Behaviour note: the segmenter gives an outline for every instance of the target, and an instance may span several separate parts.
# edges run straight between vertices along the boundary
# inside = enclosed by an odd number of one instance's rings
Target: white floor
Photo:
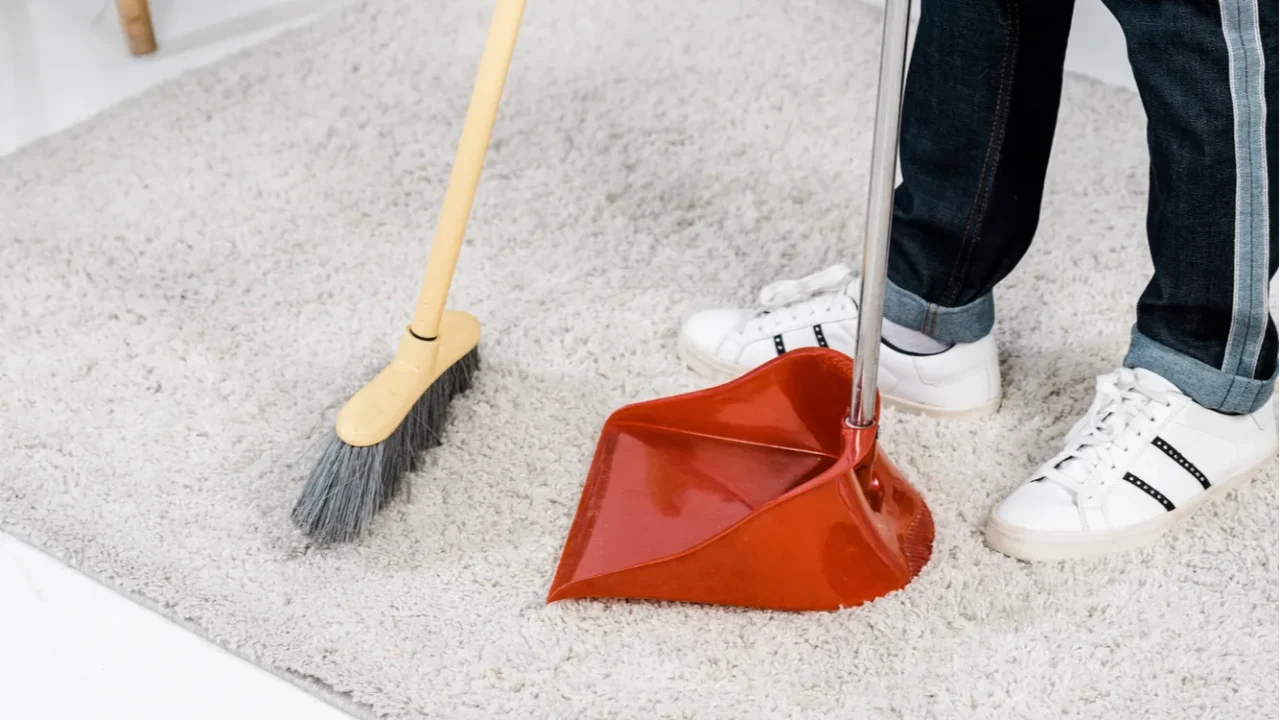
[[[336,720],[347,716],[275,676],[233,656],[7,535],[0,534],[0,718],[16,720],[203,718]],[[37,138],[61,130],[158,83],[267,37],[345,0],[151,0],[160,53],[137,59],[127,55],[110,0],[0,0],[0,157]],[[1068,68],[1108,82],[1133,87],[1118,29],[1096,0],[1079,3]]]
[[[339,720],[350,717],[289,683],[229,653],[7,535],[0,533],[0,718],[7,720],[138,720],[182,718],[186,720]],[[127,54],[111,0],[0,0],[0,157],[44,135],[55,133],[158,83],[266,38],[344,0],[151,0],[159,53],[136,59]]]
[[[129,57],[119,27],[113,0],[0,0],[0,156],[32,140],[85,120],[98,111],[190,69],[207,64],[245,46],[260,42],[291,25],[306,21],[320,11],[340,5],[346,0],[150,0],[152,18],[160,50],[152,56]]]
[[[349,717],[317,698],[202,639],[7,535],[0,534],[0,717],[10,720],[114,719],[255,720],[339,720]]]

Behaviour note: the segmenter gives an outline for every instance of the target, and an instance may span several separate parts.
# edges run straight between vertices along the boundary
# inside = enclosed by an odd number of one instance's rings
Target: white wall
[[[1136,88],[1125,50],[1124,37],[1118,24],[1100,0],[1077,0],[1066,63],[1067,70],[1112,84],[1132,89]]]
[[[1077,0],[1065,69],[1071,72],[1130,89],[1136,89],[1126,54],[1123,35],[1118,24],[1100,0]],[[868,4],[883,7],[885,0],[862,0]],[[913,0],[913,14],[918,15],[920,0]],[[934,0],[944,2],[963,2],[972,0]]]

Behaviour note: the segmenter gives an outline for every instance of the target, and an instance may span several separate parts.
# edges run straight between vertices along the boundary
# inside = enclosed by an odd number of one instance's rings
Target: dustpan
[[[910,0],[892,0],[886,5],[864,250],[857,348],[854,359],[824,347],[792,350],[729,383],[701,391],[627,406],[614,413],[605,423],[547,601],[575,598],[626,598],[681,601],[787,610],[828,610],[857,605],[905,587],[930,558],[934,534],[932,517],[921,497],[877,445],[879,404],[876,386]]]

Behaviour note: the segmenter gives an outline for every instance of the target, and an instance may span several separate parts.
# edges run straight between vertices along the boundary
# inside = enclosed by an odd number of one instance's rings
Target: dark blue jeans
[[[1125,32],[1130,59],[1147,116],[1151,166],[1147,232],[1155,273],[1139,300],[1126,366],[1147,368],[1164,376],[1204,407],[1230,412],[1249,412],[1263,405],[1273,392],[1277,367],[1277,334],[1268,312],[1268,281],[1277,269],[1276,187],[1277,163],[1277,0],[1106,0]],[[993,287],[1015,268],[1034,236],[1055,125],[1073,2],[1069,0],[925,0],[905,91],[901,143],[902,185],[897,189],[885,316],[947,342],[971,342],[989,333],[994,322]]]

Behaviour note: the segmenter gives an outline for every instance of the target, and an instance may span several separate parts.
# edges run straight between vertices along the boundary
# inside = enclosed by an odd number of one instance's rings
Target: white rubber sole
[[[1118,530],[1070,532],[1029,530],[1003,522],[992,513],[984,530],[986,542],[989,547],[1013,558],[1034,561],[1058,560],[1094,557],[1134,550],[1151,545],[1210,501],[1246,483],[1261,471],[1277,462],[1274,447],[1262,462],[1213,486],[1190,502],[1143,523]]]
[[[754,368],[727,362],[708,353],[689,343],[680,335],[677,344],[677,354],[692,370],[701,376],[718,383],[726,382],[744,374]],[[996,412],[1001,405],[1001,397],[998,396],[977,406],[962,408],[946,408],[927,405],[895,397],[887,393],[881,393],[882,404],[905,412],[943,419],[970,419],[988,416]]]

